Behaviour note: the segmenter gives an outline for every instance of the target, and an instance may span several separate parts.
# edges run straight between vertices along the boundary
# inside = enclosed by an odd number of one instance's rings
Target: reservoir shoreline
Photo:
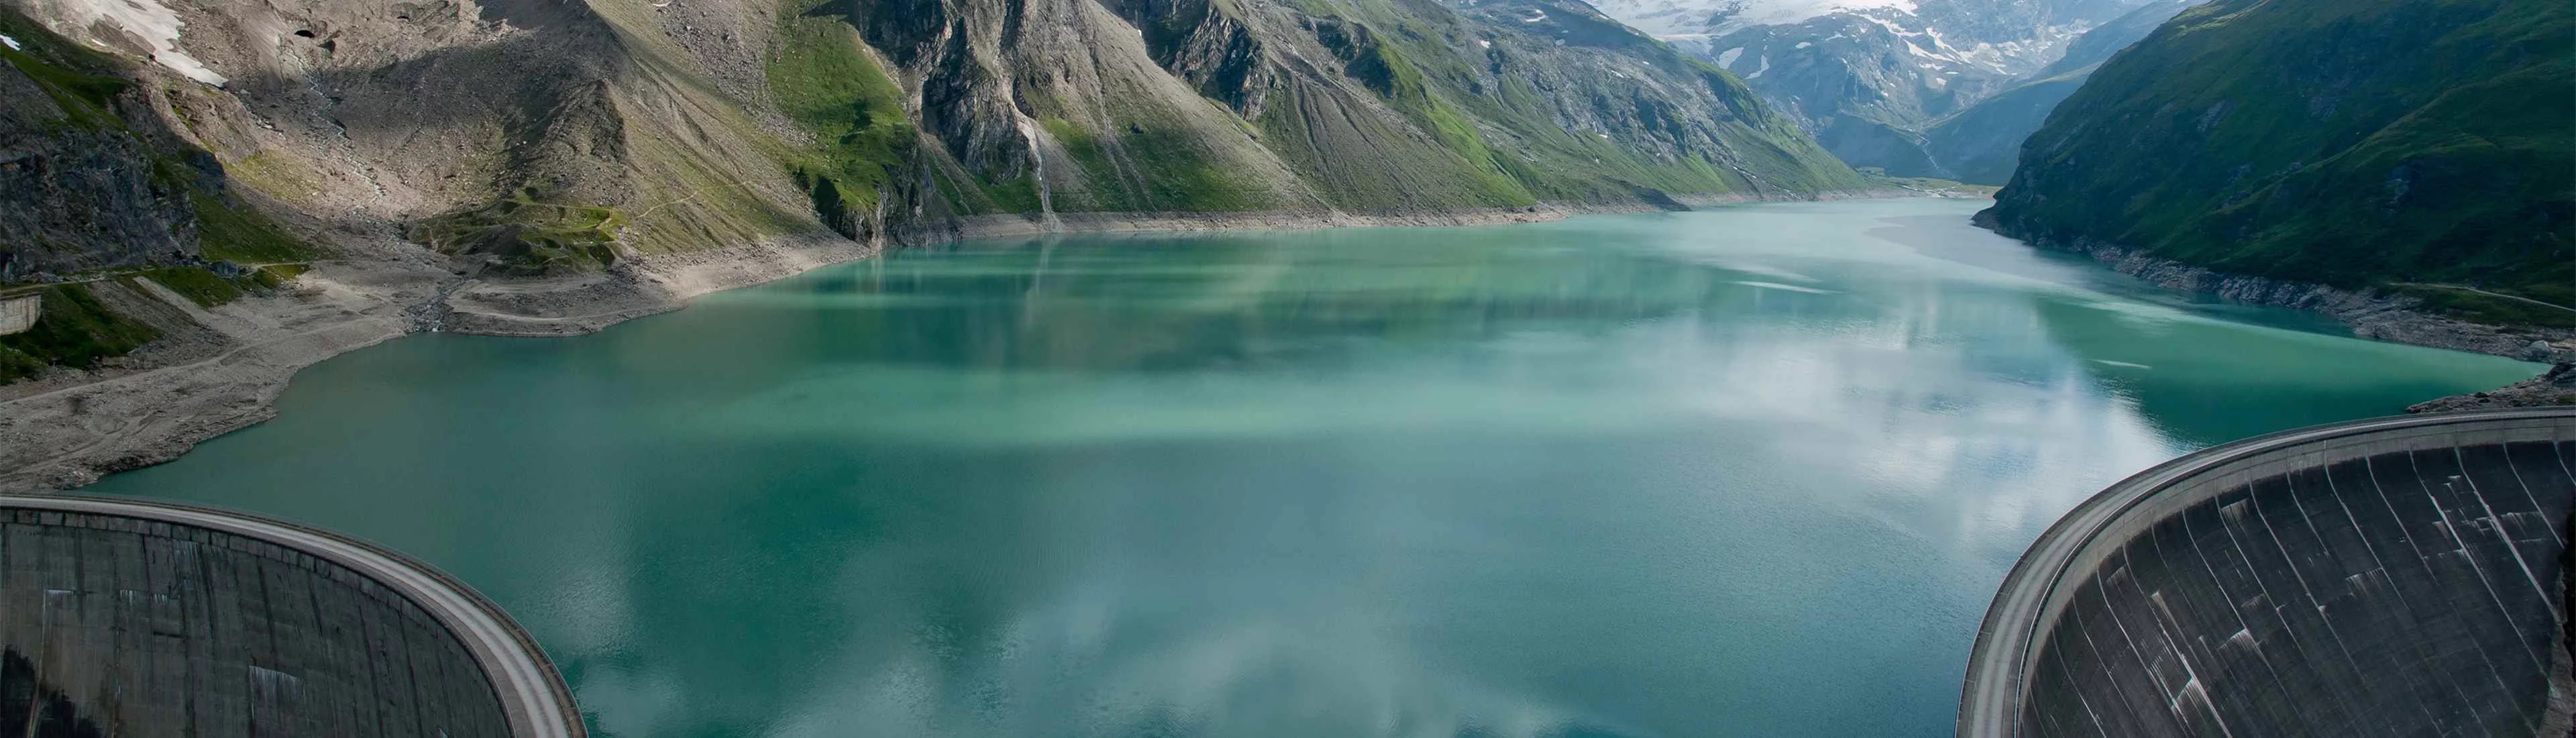
[[[862,243],[821,232],[768,238],[756,243],[713,251],[634,255],[599,273],[492,281],[482,280],[392,233],[340,233],[343,259],[321,262],[281,292],[205,309],[142,280],[132,289],[106,281],[96,291],[112,308],[141,315],[165,337],[93,370],[60,369],[0,390],[0,494],[76,489],[109,474],[171,461],[204,441],[275,417],[274,403],[296,372],[317,362],[413,333],[438,332],[517,337],[582,336],[631,319],[677,310],[702,295],[776,281],[818,268],[868,258],[891,248],[934,246],[972,239],[1091,233],[1309,230],[1336,228],[1469,226],[1552,221],[1576,215],[1634,213],[1745,203],[1951,196],[1944,192],[1888,187],[1793,199],[1738,195],[1672,196],[1668,205],[1543,203],[1526,208],[1372,215],[1337,212],[1203,213],[1053,213],[1045,217],[977,216],[927,224]]]
[[[102,289],[102,297],[148,312],[185,314],[156,321],[168,337],[100,371],[63,370],[0,389],[0,489],[0,494],[61,490],[87,485],[107,474],[168,462],[210,439],[275,417],[274,402],[298,370],[340,354],[414,333],[439,332],[516,337],[588,335],[621,322],[675,310],[704,295],[776,281],[827,266],[868,258],[891,248],[936,246],[968,240],[1068,234],[1230,231],[1246,232],[1386,227],[1440,227],[1545,222],[1578,215],[1653,212],[1672,209],[1642,204],[1541,204],[1527,208],[1388,215],[1299,212],[1206,214],[1126,213],[1056,213],[1051,222],[1017,216],[981,216],[941,222],[862,243],[823,233],[781,237],[718,251],[638,255],[599,273],[486,282],[423,259],[371,262],[364,257],[321,263],[288,291],[204,310],[172,295],[135,296]],[[2361,295],[2319,286],[2216,273],[2098,243],[2075,249],[2005,234],[2036,248],[2083,253],[2119,272],[2167,287],[2217,295],[2231,300],[2318,312],[2352,325],[2359,337],[2561,364],[2576,360],[2576,331],[2542,332],[2551,349],[2535,355],[2530,337],[2417,311],[2403,298]],[[1675,204],[1694,208],[1773,201],[1812,201],[1957,196],[1943,192],[1892,187],[1793,200],[1737,196],[1678,197]],[[2483,397],[2426,398],[2426,409],[2479,406]],[[407,245],[378,239],[369,251]]]
[[[2325,285],[2227,273],[2145,254],[2139,249],[2088,240],[2066,243],[2032,237],[2001,225],[1985,210],[1972,219],[1976,225],[2035,248],[2080,254],[2119,272],[2163,287],[2216,296],[2240,303],[2290,308],[2326,315],[2349,325],[2360,338],[2490,355],[2547,364],[2553,367],[2542,375],[2490,391],[2428,399],[2407,408],[2407,412],[2416,413],[2565,404],[2565,397],[2576,397],[2576,330],[2523,326],[2499,326],[2477,323],[2416,309],[2421,302],[2407,296],[2349,291]]]
[[[2135,248],[2087,240],[2067,244],[2014,232],[1981,211],[1973,223],[2036,248],[2084,255],[2118,272],[2165,287],[2218,296],[2236,302],[2289,308],[2324,314],[2352,326],[2356,337],[2554,364],[2576,363],[2576,330],[2482,324],[2418,310],[2419,301],[2403,296],[2349,291],[2325,285],[2227,273],[2148,255]]]

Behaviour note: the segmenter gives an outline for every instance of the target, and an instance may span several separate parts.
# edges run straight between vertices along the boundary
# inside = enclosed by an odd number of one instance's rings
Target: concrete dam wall
[[[418,562],[357,541],[284,522],[187,506],[85,497],[0,497],[0,734],[19,736],[348,736],[578,738],[584,731],[560,677],[522,631],[473,591]]]
[[[2494,736],[2567,735],[2566,708],[2551,709],[2551,693],[2570,688],[2566,629],[2569,517],[2576,495],[2576,408],[2391,418],[2298,430],[2208,449],[2133,476],[2080,505],[2040,538],[2005,580],[1972,653],[1958,730],[1961,736]]]

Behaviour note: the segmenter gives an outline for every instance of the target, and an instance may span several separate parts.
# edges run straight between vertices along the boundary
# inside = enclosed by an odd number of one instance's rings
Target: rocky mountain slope
[[[2576,108],[2553,101],[2576,100],[2576,9],[2555,0],[2220,0],[2185,12],[2101,66],[2024,145],[2016,173],[1981,220],[2001,232],[2044,245],[2085,250],[2128,269],[2233,284],[2249,300],[2328,308],[2385,337],[2562,361],[2576,355],[2575,322],[2576,265]]]
[[[94,12],[102,0],[21,0],[20,11],[79,42],[162,60],[150,76],[199,73],[198,85],[148,80],[117,101],[169,112],[175,144],[211,151],[201,168],[293,210],[400,225],[410,240],[525,274],[576,271],[633,256],[717,246],[823,226],[861,240],[1012,214],[1038,224],[1068,213],[1342,212],[1393,214],[1524,208],[1543,202],[1613,205],[1695,197],[1805,196],[1863,185],[1731,78],[1608,21],[1579,3],[1509,0],[1459,10],[1423,0],[1362,0],[1339,3],[1184,0],[915,1],[709,0],[699,3],[533,0],[357,7],[198,2],[132,28]],[[88,152],[101,147],[46,132],[19,137]],[[54,222],[20,225],[12,233],[67,233],[81,228]],[[95,266],[74,257],[46,268]]]
[[[2017,163],[2021,143],[2038,130],[2058,104],[2074,93],[2102,62],[2145,37],[2179,12],[2204,0],[2154,0],[2077,37],[2058,60],[2009,84],[2002,90],[1930,124],[1923,134],[1923,151],[1937,169],[1948,178],[1972,184],[2001,185],[2008,180]]]
[[[1870,186],[1732,76],[1566,0],[1494,0],[1458,7],[1422,0],[416,0],[381,3],[254,0],[0,0],[0,274],[0,301],[43,308],[33,328],[0,336],[0,469],[58,482],[166,457],[205,435],[257,419],[288,372],[333,353],[418,329],[544,335],[591,330],[710,290],[756,282],[893,245],[972,235],[1083,229],[1432,223],[1541,218],[1568,210],[1658,208],[1741,199],[1818,197]]]
[[[2129,12],[2149,0],[1922,0],[1833,3],[1750,2],[1746,0],[1626,0],[1605,3],[1603,8],[1628,21],[1657,29],[1660,35],[1746,78],[1751,86],[1811,130],[1830,151],[1855,166],[1882,168],[1896,176],[1946,176],[1950,173],[1925,149],[1924,132],[1936,121],[1998,93],[2060,58],[2083,33]],[[1781,19],[1796,10],[1822,11],[1813,17],[1749,24],[1750,19]]]

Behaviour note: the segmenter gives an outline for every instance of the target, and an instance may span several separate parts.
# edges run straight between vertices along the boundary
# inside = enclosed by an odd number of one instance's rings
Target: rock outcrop
[[[2559,362],[2539,376],[2495,390],[2447,397],[2414,405],[2407,408],[2408,413],[2421,413],[2502,408],[2576,405],[2576,363]]]
[[[199,255],[197,202],[220,197],[222,172],[210,156],[173,135],[152,108],[153,97],[119,74],[122,68],[113,58],[65,43],[30,27],[23,19],[0,14],[0,31],[17,43],[0,54],[0,178],[0,230],[8,247],[0,250],[0,283],[23,281],[36,275],[187,259]]]

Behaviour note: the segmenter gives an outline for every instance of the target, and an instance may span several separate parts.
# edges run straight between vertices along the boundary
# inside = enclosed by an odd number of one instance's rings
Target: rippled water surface
[[[1054,239],[904,252],[706,299],[692,308],[568,340],[421,335],[353,353],[300,373],[274,421],[217,439],[174,463],[113,477],[94,488],[247,508],[342,530],[422,556],[474,584],[517,614],[559,661],[600,734],[618,736],[1946,736],[1975,623],[2012,558],[2059,513],[2104,484],[2188,449],[2274,429],[2399,412],[2409,402],[2516,381],[2534,365],[2353,339],[2301,314],[2206,303],[2027,249],[1966,225],[1978,202],[1905,200],[1774,205],[1505,227]]]

